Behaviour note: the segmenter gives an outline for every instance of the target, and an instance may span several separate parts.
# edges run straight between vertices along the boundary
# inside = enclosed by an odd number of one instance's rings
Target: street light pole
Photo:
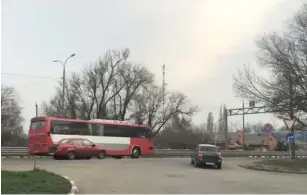
[[[58,60],[54,60],[53,62],[57,62],[61,63],[63,67],[63,71],[62,84],[63,84],[62,87],[62,115],[64,118],[64,114],[65,98],[65,94],[66,78],[66,64],[69,59],[75,56],[75,54],[71,54],[65,61],[64,64],[62,61]]]
[[[242,121],[243,125],[241,126],[243,126],[242,131],[242,136],[243,144],[242,142],[243,148],[244,151],[245,149],[245,137],[244,133],[245,125],[245,120],[244,107],[245,109],[244,104],[244,99],[242,102],[243,113],[242,114]]]

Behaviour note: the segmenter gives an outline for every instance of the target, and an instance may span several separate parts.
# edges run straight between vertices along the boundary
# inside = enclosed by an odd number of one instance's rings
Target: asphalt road
[[[191,165],[188,158],[163,158],[159,159],[123,159],[119,160],[113,159],[96,160],[98,159],[69,161],[65,160],[56,161],[51,159],[41,159],[37,160],[37,166],[44,169],[69,177],[75,181],[80,190],[80,193],[91,193],[95,194],[104,193],[123,193],[127,194],[154,193],[182,193],[195,193],[243,193],[247,194],[256,193],[285,193],[292,194],[307,193],[306,180],[307,182],[307,175],[300,175],[276,173],[270,173],[243,169],[236,165],[241,161],[245,161],[248,159],[224,159],[223,166],[221,170],[209,168],[196,168]],[[2,159],[2,169],[11,170],[28,170],[33,168],[33,160],[25,159]]]

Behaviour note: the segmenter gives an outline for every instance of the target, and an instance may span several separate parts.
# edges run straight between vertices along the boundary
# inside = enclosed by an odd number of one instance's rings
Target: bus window
[[[92,135],[99,136],[103,136],[104,134],[104,126],[101,124],[92,123],[90,124],[92,131]]]
[[[123,131],[120,126],[112,125],[104,125],[104,133],[103,131],[104,136],[117,137],[125,137]]]
[[[140,127],[123,126],[120,126],[119,128],[121,131],[119,136],[124,137],[141,138],[147,137],[148,131],[146,128]]]
[[[31,121],[30,129],[33,130],[40,129],[44,129],[46,124],[46,121]]]
[[[59,134],[78,135],[89,135],[91,134],[87,124],[86,122],[80,122],[62,121],[52,121],[51,124],[51,133],[55,134]]]

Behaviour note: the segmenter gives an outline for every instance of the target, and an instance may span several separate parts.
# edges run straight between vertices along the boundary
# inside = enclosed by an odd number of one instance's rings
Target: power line
[[[3,75],[15,76],[20,77],[36,78],[53,79],[59,79],[61,78],[50,77],[44,76],[30,75],[21,74],[9,73],[0,73]]]

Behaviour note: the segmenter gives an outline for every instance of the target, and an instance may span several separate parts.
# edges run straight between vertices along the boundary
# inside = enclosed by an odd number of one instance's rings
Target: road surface
[[[123,159],[119,160],[113,159],[108,159],[100,160],[96,159],[88,160],[73,160],[75,161],[61,160],[57,161],[50,159],[41,159],[37,160],[37,167],[48,170],[70,178],[75,181],[80,190],[80,193],[91,193],[95,194],[104,193],[123,193],[127,194],[156,193],[184,194],[193,193],[250,193],[287,193],[292,194],[307,193],[306,180],[307,182],[307,175],[299,175],[263,172],[243,169],[236,165],[241,161],[247,161],[247,159],[224,159],[223,166],[221,170],[209,168],[195,168],[190,163],[190,159],[186,158],[162,158],[148,159]],[[9,170],[28,170],[33,168],[33,160],[25,159],[2,159],[2,169]]]

